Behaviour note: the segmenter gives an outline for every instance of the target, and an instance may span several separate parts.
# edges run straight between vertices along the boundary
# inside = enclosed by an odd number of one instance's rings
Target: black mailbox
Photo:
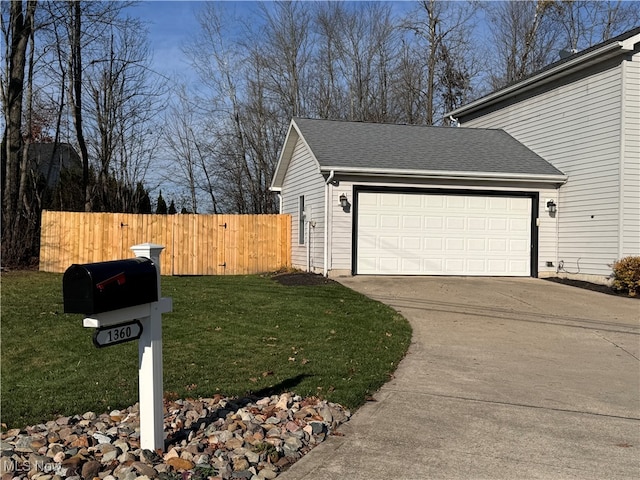
[[[71,313],[94,314],[158,301],[158,283],[155,263],[148,259],[139,257],[138,258],[86,264],[73,264],[65,272],[63,278],[64,313]]]

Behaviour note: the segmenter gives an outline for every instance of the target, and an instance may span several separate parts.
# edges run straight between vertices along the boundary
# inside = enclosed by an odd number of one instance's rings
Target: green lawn
[[[315,395],[354,409],[385,382],[408,348],[411,332],[408,322],[391,309],[335,283],[315,286],[282,286],[267,276],[222,276],[218,277],[162,277],[162,294],[173,298],[173,312],[163,315],[164,392],[173,397],[203,397],[215,395],[240,396],[250,393],[267,394],[291,391],[304,396]],[[82,315],[62,314],[62,275],[37,272],[2,273],[1,298],[1,421],[11,427],[21,427],[50,419],[59,414],[70,415],[92,411],[101,412],[128,406],[137,401],[137,341],[96,349],[91,340],[93,329],[82,328]]]

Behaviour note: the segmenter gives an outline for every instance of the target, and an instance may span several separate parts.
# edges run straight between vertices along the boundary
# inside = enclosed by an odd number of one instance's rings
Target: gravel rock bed
[[[23,429],[12,429],[2,434],[0,465],[3,480],[19,479],[24,480],[199,480],[240,479],[257,480],[272,479],[329,435],[336,434],[335,429],[350,418],[350,412],[339,405],[314,398],[304,398],[286,393],[263,398],[230,399],[219,396],[208,399],[165,401],[165,450],[154,452],[140,448],[139,405],[99,415],[92,412],[58,419]]]

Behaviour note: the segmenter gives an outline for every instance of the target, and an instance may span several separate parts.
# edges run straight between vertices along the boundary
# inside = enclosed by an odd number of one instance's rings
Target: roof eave
[[[538,86],[568,75],[577,71],[588,67],[594,64],[618,55],[622,52],[633,51],[633,45],[638,40],[628,39],[624,41],[615,42],[605,45],[600,48],[586,54],[577,56],[548,70],[543,71],[519,82],[504,88],[445,114],[446,119],[450,116],[457,117],[467,115],[505,99]]]
[[[333,170],[337,174],[346,174],[356,176],[375,176],[401,178],[412,178],[446,180],[466,180],[470,181],[474,180],[491,181],[527,182],[557,184],[565,184],[569,178],[565,175],[534,174],[514,173],[475,172],[439,171],[417,170],[406,170],[384,169],[352,167],[324,166],[320,169],[322,173],[327,173]]]

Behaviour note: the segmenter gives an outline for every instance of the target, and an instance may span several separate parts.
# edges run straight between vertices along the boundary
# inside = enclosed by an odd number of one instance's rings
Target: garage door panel
[[[400,225],[400,218],[396,215],[382,215],[381,214],[379,223],[381,228],[398,228]]]
[[[422,264],[421,260],[415,257],[409,258],[401,258],[401,269],[404,271],[420,272],[422,268]]]
[[[487,270],[491,272],[496,272],[493,274],[497,275],[506,274],[508,270],[507,263],[506,259],[487,259]]]
[[[445,197],[441,196],[428,196],[424,197],[423,202],[424,206],[428,208],[437,208],[441,209],[444,208],[445,204]]]
[[[488,218],[488,230],[496,232],[507,232],[509,229],[509,223],[507,218]]]
[[[528,213],[530,211],[528,206],[526,202],[522,202],[520,198],[511,198],[513,199],[509,199],[508,206],[509,204],[509,210],[512,212]]]
[[[488,223],[488,219],[486,218],[469,218],[467,222],[468,228],[469,230],[474,231],[478,231],[483,232],[487,230]]]
[[[500,254],[508,252],[508,239],[500,238],[502,239],[489,239],[488,244],[488,251]]]
[[[467,262],[467,269],[471,272],[473,272],[481,274],[485,274],[487,270],[486,267],[486,261],[483,259],[472,259]]]
[[[530,227],[530,223],[528,220],[524,219],[509,219],[509,230],[512,232],[516,231],[520,232],[529,231]]]
[[[422,207],[423,205],[423,200],[421,196],[415,195],[405,195],[401,197],[402,206],[410,208],[415,207]]]
[[[389,273],[401,270],[400,263],[401,258],[393,257],[387,257],[385,258],[380,258],[379,264],[381,272]]]
[[[380,198],[374,195],[360,195],[358,199],[359,206],[362,208],[362,207],[373,206],[377,206]]]
[[[466,206],[471,209],[473,209],[486,210],[487,208],[488,199],[485,197],[467,197],[468,199],[467,204]]]
[[[418,230],[423,228],[422,223],[422,217],[417,215],[414,216],[404,215],[402,221],[402,227],[406,229],[418,229]]]
[[[444,251],[444,240],[441,238],[425,238],[424,244],[425,248],[424,249],[426,252],[441,253]]]
[[[447,231],[448,230],[465,230],[466,225],[465,224],[465,218],[461,217],[448,217],[445,222]]]
[[[461,252],[465,250],[465,242],[463,238],[445,238],[445,251],[454,253]]]
[[[455,274],[455,272],[464,271],[465,263],[463,259],[457,258],[449,258],[445,260],[445,274]]]
[[[422,239],[418,237],[404,237],[402,240],[402,245],[403,249],[418,252],[422,249]]]
[[[363,229],[366,228],[371,227],[375,228],[378,227],[378,216],[376,215],[370,214],[372,215],[362,214],[364,215],[359,215],[359,227]]]
[[[509,207],[509,199],[505,197],[489,197],[488,200],[488,208],[492,211],[506,211]]]
[[[444,226],[444,221],[445,219],[441,217],[425,217],[425,226],[427,230],[442,231]]]
[[[446,196],[444,205],[446,205],[447,210],[448,209],[457,209],[464,208],[465,206],[465,197],[459,196]]]
[[[469,251],[484,252],[486,249],[486,243],[485,239],[477,238],[473,239],[469,239],[467,242],[467,248]]]
[[[509,252],[513,254],[523,254],[528,253],[529,248],[529,244],[526,240],[520,239],[522,240],[510,239],[509,242]]]
[[[399,250],[401,246],[401,238],[396,236],[385,236],[379,238],[379,248],[382,252],[387,251],[391,251],[395,252]]]
[[[399,194],[390,194],[380,197],[380,200],[379,205],[383,206],[384,207],[397,207],[401,206],[401,195]]]
[[[377,274],[480,275],[495,275],[530,276],[531,214],[531,199],[524,197],[503,197],[464,195],[430,195],[362,192],[358,195],[357,244],[356,272]]]

